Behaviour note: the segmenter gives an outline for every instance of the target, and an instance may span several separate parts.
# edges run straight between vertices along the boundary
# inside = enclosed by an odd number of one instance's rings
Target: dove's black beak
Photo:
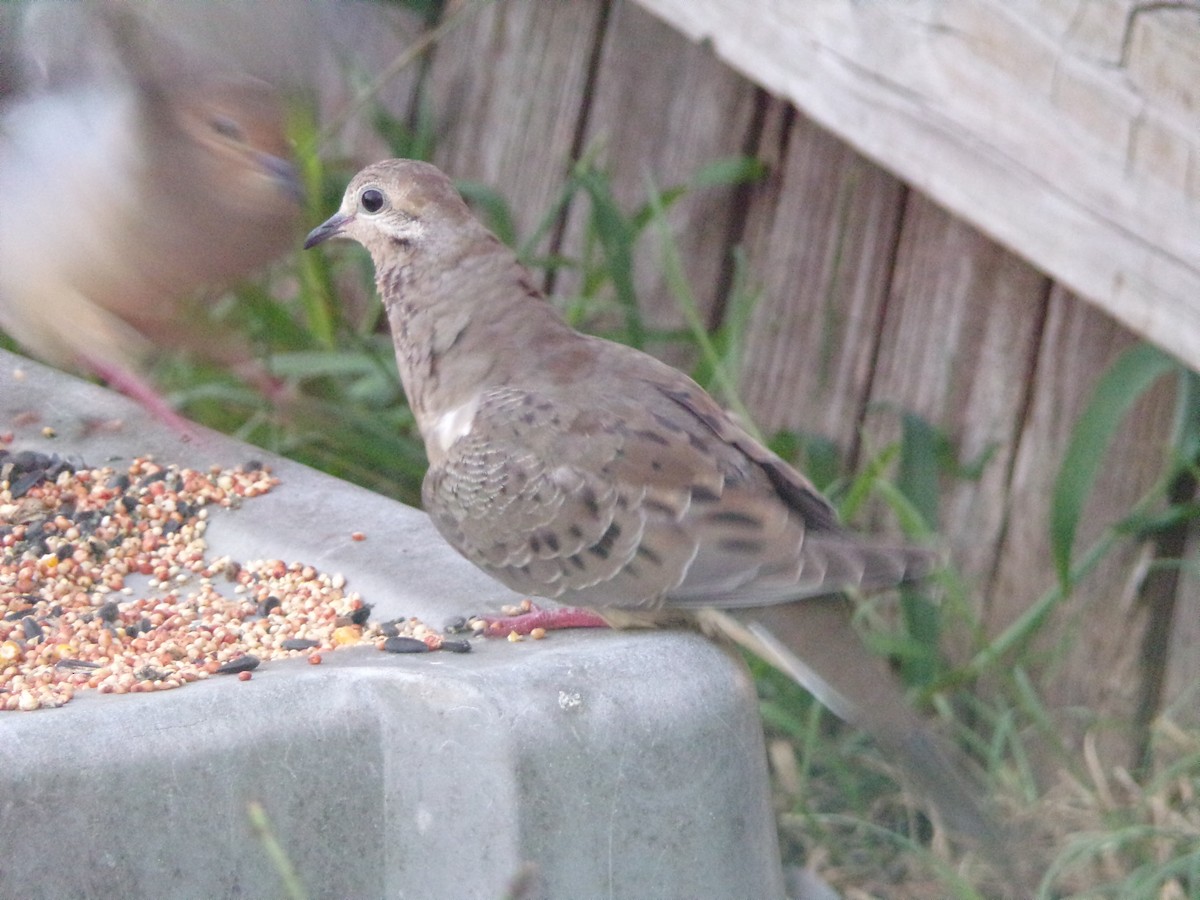
[[[330,238],[340,235],[344,226],[354,217],[340,212],[335,214],[311,231],[307,236],[303,246],[306,250],[321,243]]]

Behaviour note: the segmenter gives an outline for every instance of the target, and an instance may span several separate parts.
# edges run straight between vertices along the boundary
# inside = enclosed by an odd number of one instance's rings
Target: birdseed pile
[[[393,652],[470,649],[466,641],[448,640],[416,619],[368,624],[370,608],[356,593],[346,591],[345,579],[299,563],[263,560],[240,563],[226,557],[208,559],[203,536],[211,507],[235,507],[270,490],[278,481],[258,463],[199,471],[137,458],[124,470],[77,466],[56,456],[0,450],[0,710],[25,710],[61,706],[83,689],[122,694],[170,689],[224,672],[246,679],[260,661],[307,654],[311,663],[321,662],[320,652],[367,642]]]

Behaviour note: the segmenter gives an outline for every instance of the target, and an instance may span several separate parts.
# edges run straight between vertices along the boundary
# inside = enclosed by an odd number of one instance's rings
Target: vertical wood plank
[[[905,215],[868,412],[863,422],[863,454],[870,455],[899,438],[900,412],[914,412],[948,434],[962,460],[974,460],[990,450],[992,455],[979,480],[943,479],[937,528],[949,543],[954,561],[969,579],[980,585],[992,570],[996,544],[1003,527],[1008,474],[1027,397],[1026,384],[1036,353],[1047,285],[1043,276],[1012,254],[922,196],[912,194]]]
[[[1200,653],[1197,649],[1200,645],[1200,528],[1193,527],[1181,574],[1170,643],[1167,648],[1168,662],[1163,701],[1174,721],[1186,727],[1200,727]]]
[[[741,380],[743,398],[765,434],[785,430],[820,435],[847,449],[855,440],[862,401],[868,388],[905,193],[901,184],[807,119],[791,115],[785,103],[773,100],[767,114],[758,153],[771,169],[767,180],[753,188],[743,242],[751,280],[760,292],[747,331]]]
[[[987,629],[993,634],[1009,624],[1055,583],[1048,524],[1053,486],[1070,436],[1100,377],[1136,339],[1111,319],[1058,286],[1052,294],[1033,387],[1034,392],[1016,456],[1010,489],[1008,523],[986,609]],[[1139,660],[1146,618],[1135,602],[1137,566],[1144,556],[1144,549],[1124,541],[1111,552],[1058,610],[1038,647],[1043,652],[1040,679],[1049,706],[1080,708],[1115,723],[1116,728],[1103,736],[1103,745],[1113,761],[1128,762],[1129,735],[1121,730],[1131,721],[1139,689]],[[1082,552],[1110,525],[1125,516],[1161,472],[1173,414],[1172,387],[1164,381],[1137,404],[1111,446],[1080,524],[1075,552]]]
[[[620,0],[614,2],[596,78],[595,101],[589,115],[582,148],[599,148],[599,162],[610,174],[616,199],[627,210],[641,204],[647,195],[647,176],[661,189],[682,182],[706,163],[744,152],[754,114],[757,89],[716,59],[709,48],[695,44],[636,5]],[[736,190],[709,189],[687,195],[667,213],[671,231],[702,314],[714,307],[728,260],[730,230],[738,215],[735,208]],[[635,262],[635,283],[644,317],[651,327],[676,328],[682,321],[662,273],[661,250],[656,234],[649,233]],[[583,232],[583,220],[579,210],[573,208],[565,234],[563,253],[576,254]],[[563,272],[558,291],[577,290],[577,280]]]
[[[324,124],[341,118],[354,107],[364,84],[371,84],[419,39],[425,30],[425,22],[414,12],[404,6],[358,0],[319,5],[323,16],[316,39],[324,45],[324,51],[311,62],[318,82],[319,121]],[[320,151],[327,158],[346,157],[356,168],[395,154],[379,133],[369,105],[350,116]],[[397,119],[406,120],[412,110],[421,77],[421,61],[418,57],[380,86],[372,101]]]
[[[577,0],[549,3],[532,0],[512,0],[484,5],[437,46],[425,85],[438,125],[434,161],[455,178],[475,180],[499,190],[510,202],[519,234],[531,233],[559,193],[570,159],[581,117],[586,107],[589,70],[605,5]]]

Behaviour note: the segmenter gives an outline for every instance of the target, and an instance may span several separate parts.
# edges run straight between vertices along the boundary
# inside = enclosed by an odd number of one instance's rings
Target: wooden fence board
[[[752,191],[744,239],[747,267],[758,295],[747,332],[740,376],[743,398],[759,426],[768,434],[783,430],[818,435],[836,442],[848,454],[856,442],[863,400],[868,390],[904,199],[902,185],[806,118],[789,114],[785,102],[772,101],[757,154],[770,168],[769,178]]]
[[[1027,398],[1027,382],[1037,350],[1048,282],[1021,260],[922,196],[911,195],[902,229],[876,373],[869,400],[876,411],[868,414],[864,427],[864,444],[877,450],[899,436],[899,411],[912,411],[948,434],[962,460],[971,461],[992,453],[979,481],[944,478],[937,528],[950,544],[953,560],[972,583],[983,584],[990,575],[1004,521],[1004,505],[1011,461]],[[1019,588],[1026,595],[1032,587],[1027,580]]]
[[[1040,349],[1029,412],[1018,445],[1009,496],[1008,522],[986,608],[989,631],[995,633],[1012,622],[1054,584],[1048,517],[1054,483],[1073,429],[1099,378],[1136,339],[1110,318],[1058,286],[1053,290]],[[1131,722],[1139,689],[1139,663],[1146,618],[1136,602],[1136,574],[1144,549],[1123,541],[1108,554],[1058,611],[1039,646],[1046,653],[1042,684],[1051,707],[1079,707],[1089,712],[1085,724],[1103,716],[1121,724]],[[1125,516],[1161,472],[1173,413],[1172,390],[1164,381],[1137,404],[1112,444],[1080,523],[1075,554],[1083,553],[1105,529]],[[1126,735],[1114,732],[1106,737],[1110,753],[1127,753]],[[1030,573],[1040,573],[1044,583],[1030,585]]]
[[[347,115],[359,100],[364,85],[374,83],[425,32],[425,25],[420,16],[405,7],[390,5],[381,8],[377,3],[359,1],[350,3],[340,2],[321,7],[325,10],[324,30],[315,37],[326,47],[316,70],[320,85],[318,121],[326,123],[337,119],[343,123],[320,151],[326,157],[346,156],[357,168],[394,154],[391,147],[381,135],[372,116],[363,112]],[[417,58],[380,84],[372,100],[389,115],[405,121],[412,111],[421,77],[421,60]],[[305,5],[290,3],[289,9]]]
[[[425,86],[438,125],[434,161],[457,178],[479,181],[500,191],[510,202],[519,234],[530,234],[557,197],[570,162],[581,117],[586,107],[589,71],[603,16],[603,4],[588,2],[545,3],[515,2],[487,4],[472,14],[437,46]]]
[[[598,161],[610,174],[615,197],[626,211],[645,202],[648,177],[661,189],[682,182],[708,163],[745,152],[754,115],[757,90],[717,59],[708,48],[696,45],[637,6],[620,0],[613,3],[603,50],[596,75],[595,100],[588,114],[582,148],[598,148]],[[688,279],[703,316],[717,303],[729,261],[729,239],[738,219],[736,190],[720,187],[689,194],[668,211],[668,220]],[[651,231],[635,261],[635,284],[646,323],[655,328],[676,328],[683,320],[664,278],[659,238]],[[584,226],[578,202],[570,215],[563,247],[567,253],[577,252]],[[570,273],[563,273],[558,290],[570,292],[578,283]]]
[[[1165,650],[1168,656],[1163,707],[1171,710],[1172,718],[1178,723],[1191,727],[1200,726],[1200,636],[1200,531],[1193,531],[1185,557],[1185,567],[1181,576],[1169,646]]]

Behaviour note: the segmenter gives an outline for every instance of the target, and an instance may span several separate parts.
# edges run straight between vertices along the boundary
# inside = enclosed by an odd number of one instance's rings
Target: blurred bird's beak
[[[298,173],[294,165],[290,161],[270,154],[262,153],[257,161],[275,182],[279,189],[290,199],[298,204],[302,204],[304,200],[304,190]]]
[[[335,214],[311,231],[307,236],[303,246],[306,250],[321,243],[330,238],[340,235],[344,226],[354,217],[340,212]]]

